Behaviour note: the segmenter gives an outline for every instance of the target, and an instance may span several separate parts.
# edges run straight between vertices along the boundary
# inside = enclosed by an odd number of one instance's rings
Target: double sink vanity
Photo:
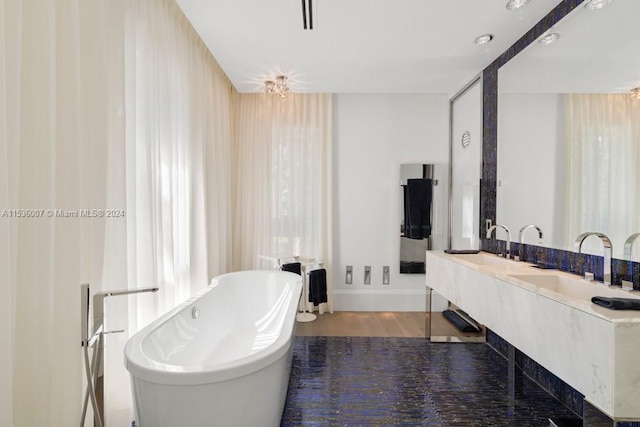
[[[426,251],[426,285],[478,321],[582,394],[588,402],[613,419],[618,420],[640,420],[640,311],[626,310],[611,310],[592,303],[591,298],[595,296],[617,298],[640,298],[640,293],[626,290],[583,279],[579,276],[555,270],[540,269],[533,264],[506,259],[490,253],[466,254],[451,254],[435,251]]]

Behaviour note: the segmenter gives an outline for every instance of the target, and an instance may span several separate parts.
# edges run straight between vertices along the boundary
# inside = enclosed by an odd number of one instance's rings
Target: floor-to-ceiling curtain
[[[0,0],[0,284],[0,426],[67,426],[79,424],[84,394],[80,338],[80,283],[90,283],[93,291],[160,285],[160,293],[105,299],[105,323],[108,330],[126,329],[125,333],[106,336],[106,416],[108,425],[130,425],[132,417],[128,375],[123,367],[122,348],[131,332],[205,286],[212,276],[231,270],[231,85],[172,0],[32,0],[26,1]],[[81,212],[101,212],[100,217],[83,217]]]
[[[110,139],[119,137],[110,130],[122,93],[108,77],[119,61],[109,56],[121,48],[108,36],[114,20],[120,20],[120,1],[45,0],[15,1],[0,1],[0,221],[1,295],[0,426],[64,426],[79,424],[82,401],[82,372],[80,338],[80,283],[100,284],[103,272],[106,218],[82,216],[85,209],[103,212],[107,207],[107,186],[110,164],[106,161]]]
[[[567,175],[569,201],[568,208],[568,239],[573,239],[581,233],[589,231],[605,232],[615,245],[621,247],[630,233],[640,230],[640,216],[628,214],[640,209],[640,116],[640,102],[632,99],[627,93],[613,94],[565,94],[565,141],[567,152]],[[600,242],[595,239],[584,244],[591,253],[600,253],[602,249]]]
[[[17,61],[19,57],[20,35],[19,27],[11,26],[19,21],[17,17],[21,15],[20,5],[2,0],[0,4],[0,205],[1,213],[12,206],[17,207],[17,184],[15,167],[17,145],[8,143],[12,140],[16,140],[18,132],[17,119],[19,115],[18,88],[20,68]],[[15,327],[15,295],[17,290],[16,263],[17,242],[16,240],[17,226],[16,222],[0,215],[0,284],[0,346],[0,425],[12,426],[14,417],[13,406],[13,387]],[[16,10],[10,10],[13,5]]]
[[[260,262],[259,255],[264,255],[268,257],[294,255],[321,260],[328,271],[327,278],[331,277],[331,96],[324,94],[292,94],[285,100],[263,94],[242,94],[237,97],[235,121],[235,148],[234,157],[236,163],[234,245],[234,263],[236,269],[249,269],[269,266]],[[320,312],[332,310],[331,283],[328,283],[328,303],[319,305]]]
[[[224,74],[175,3],[169,0],[140,0],[128,3],[124,36],[126,50],[124,63],[126,136],[123,153],[126,161],[126,195],[126,259],[120,260],[127,271],[126,282],[129,288],[155,286],[160,288],[158,295],[142,294],[112,305],[113,317],[123,319],[123,325],[109,325],[116,329],[127,328],[128,334],[110,338],[108,393],[111,422],[122,425],[131,421],[130,398],[124,391],[128,389],[128,376],[122,365],[122,350],[130,334],[205,287],[213,276],[229,271],[231,267],[231,109],[232,87]]]

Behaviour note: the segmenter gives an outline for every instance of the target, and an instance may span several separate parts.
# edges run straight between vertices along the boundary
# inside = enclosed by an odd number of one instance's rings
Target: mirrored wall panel
[[[597,10],[578,7],[545,34],[558,34],[553,43],[535,42],[499,69],[497,222],[510,228],[514,242],[521,238],[519,231],[527,225],[535,225],[543,231],[543,237],[531,226],[522,237],[524,242],[558,249],[573,250],[577,236],[585,232],[600,232],[608,236],[613,243],[613,257],[625,259],[625,242],[640,230],[640,101],[631,90],[640,86],[640,57],[637,46],[640,39],[640,27],[632,20],[620,17],[640,15],[640,1],[623,0],[610,2],[607,6]],[[602,255],[602,245],[596,237],[584,242],[583,252]],[[640,238],[631,244],[634,260],[640,260]]]
[[[426,250],[443,249],[443,244],[446,240],[445,182],[444,175],[446,169],[443,165],[429,164],[402,164],[400,168],[400,185],[402,189],[400,204],[400,273],[413,274],[425,274],[425,266]]]

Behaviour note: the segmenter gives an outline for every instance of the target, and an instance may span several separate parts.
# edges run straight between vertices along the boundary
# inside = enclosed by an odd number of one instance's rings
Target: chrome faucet
[[[635,241],[639,236],[640,238],[640,233],[635,233],[631,235],[630,235],[625,242],[624,247],[624,259],[629,261],[633,261],[632,256],[632,248]]]
[[[519,231],[519,241],[520,245],[519,252],[520,260],[523,261],[525,260],[524,256],[524,236],[527,230],[533,228],[534,228],[538,231],[539,239],[542,240],[543,236],[543,232],[539,226],[532,224],[522,227]]]
[[[528,229],[535,228],[538,232],[539,236],[539,240],[543,238],[543,232],[539,226],[532,224],[531,225],[527,225],[521,228],[519,232],[519,242],[521,245],[524,244],[524,237],[525,233]]]
[[[160,289],[156,287],[97,292],[93,296],[93,328],[89,323],[89,316],[91,301],[89,284],[82,284],[81,289],[81,345],[84,351],[84,360],[87,383],[81,419],[81,426],[85,421],[90,400],[94,414],[94,426],[101,427],[105,426],[104,417],[104,389],[105,385],[104,376],[104,334],[124,331],[104,331],[104,301],[106,297],[146,292],[155,292]],[[90,363],[88,349],[95,347]]]
[[[640,237],[640,233],[634,233],[629,236],[625,242],[624,247],[624,259],[631,262],[633,261],[632,252],[632,248],[636,240]],[[633,286],[637,285],[636,272],[634,271],[636,267],[631,264],[631,274],[630,281],[622,280],[622,287],[625,289],[634,290]]]
[[[579,253],[581,253],[582,244],[587,237],[594,235],[598,237],[603,244],[604,248],[603,259],[604,257],[603,266],[603,283],[606,285],[611,285],[612,270],[611,266],[612,250],[612,245],[610,240],[607,236],[602,233],[596,232],[586,232],[579,235],[576,239],[574,245],[575,250]]]
[[[151,287],[147,288],[127,289],[97,292],[93,294],[93,327],[95,332],[102,326],[104,326],[104,300],[106,297],[117,296],[149,292],[155,292],[160,289],[157,287]]]
[[[505,231],[507,235],[506,245],[504,255],[505,258],[510,259],[511,257],[511,236],[510,231],[507,227],[503,225],[495,224],[488,229],[486,233],[486,238],[490,240],[492,232],[499,227],[505,230]],[[497,236],[497,231],[496,233],[496,238]]]

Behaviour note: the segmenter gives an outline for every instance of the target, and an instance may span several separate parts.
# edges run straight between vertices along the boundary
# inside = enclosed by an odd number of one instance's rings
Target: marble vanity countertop
[[[471,317],[497,334],[585,396],[586,400],[611,418],[640,420],[637,392],[640,381],[640,366],[637,362],[637,350],[640,346],[640,310],[612,310],[591,303],[592,296],[616,297],[640,299],[640,294],[588,281],[577,275],[559,271],[536,268],[529,263],[505,259],[494,254],[484,252],[466,255],[456,255],[427,250],[426,285],[431,289],[466,312]]]
[[[494,254],[486,252],[481,252],[477,254],[448,254],[441,251],[428,251],[432,254],[514,285],[525,290],[529,291],[589,314],[614,323],[640,323],[640,310],[614,310],[599,306],[591,302],[591,296],[630,298],[640,299],[640,292],[625,290],[615,286],[606,286],[599,282],[588,281],[577,275],[557,270],[543,269],[537,268],[531,263],[505,259]],[[578,290],[565,294],[554,290],[556,281],[568,283],[571,290]]]

